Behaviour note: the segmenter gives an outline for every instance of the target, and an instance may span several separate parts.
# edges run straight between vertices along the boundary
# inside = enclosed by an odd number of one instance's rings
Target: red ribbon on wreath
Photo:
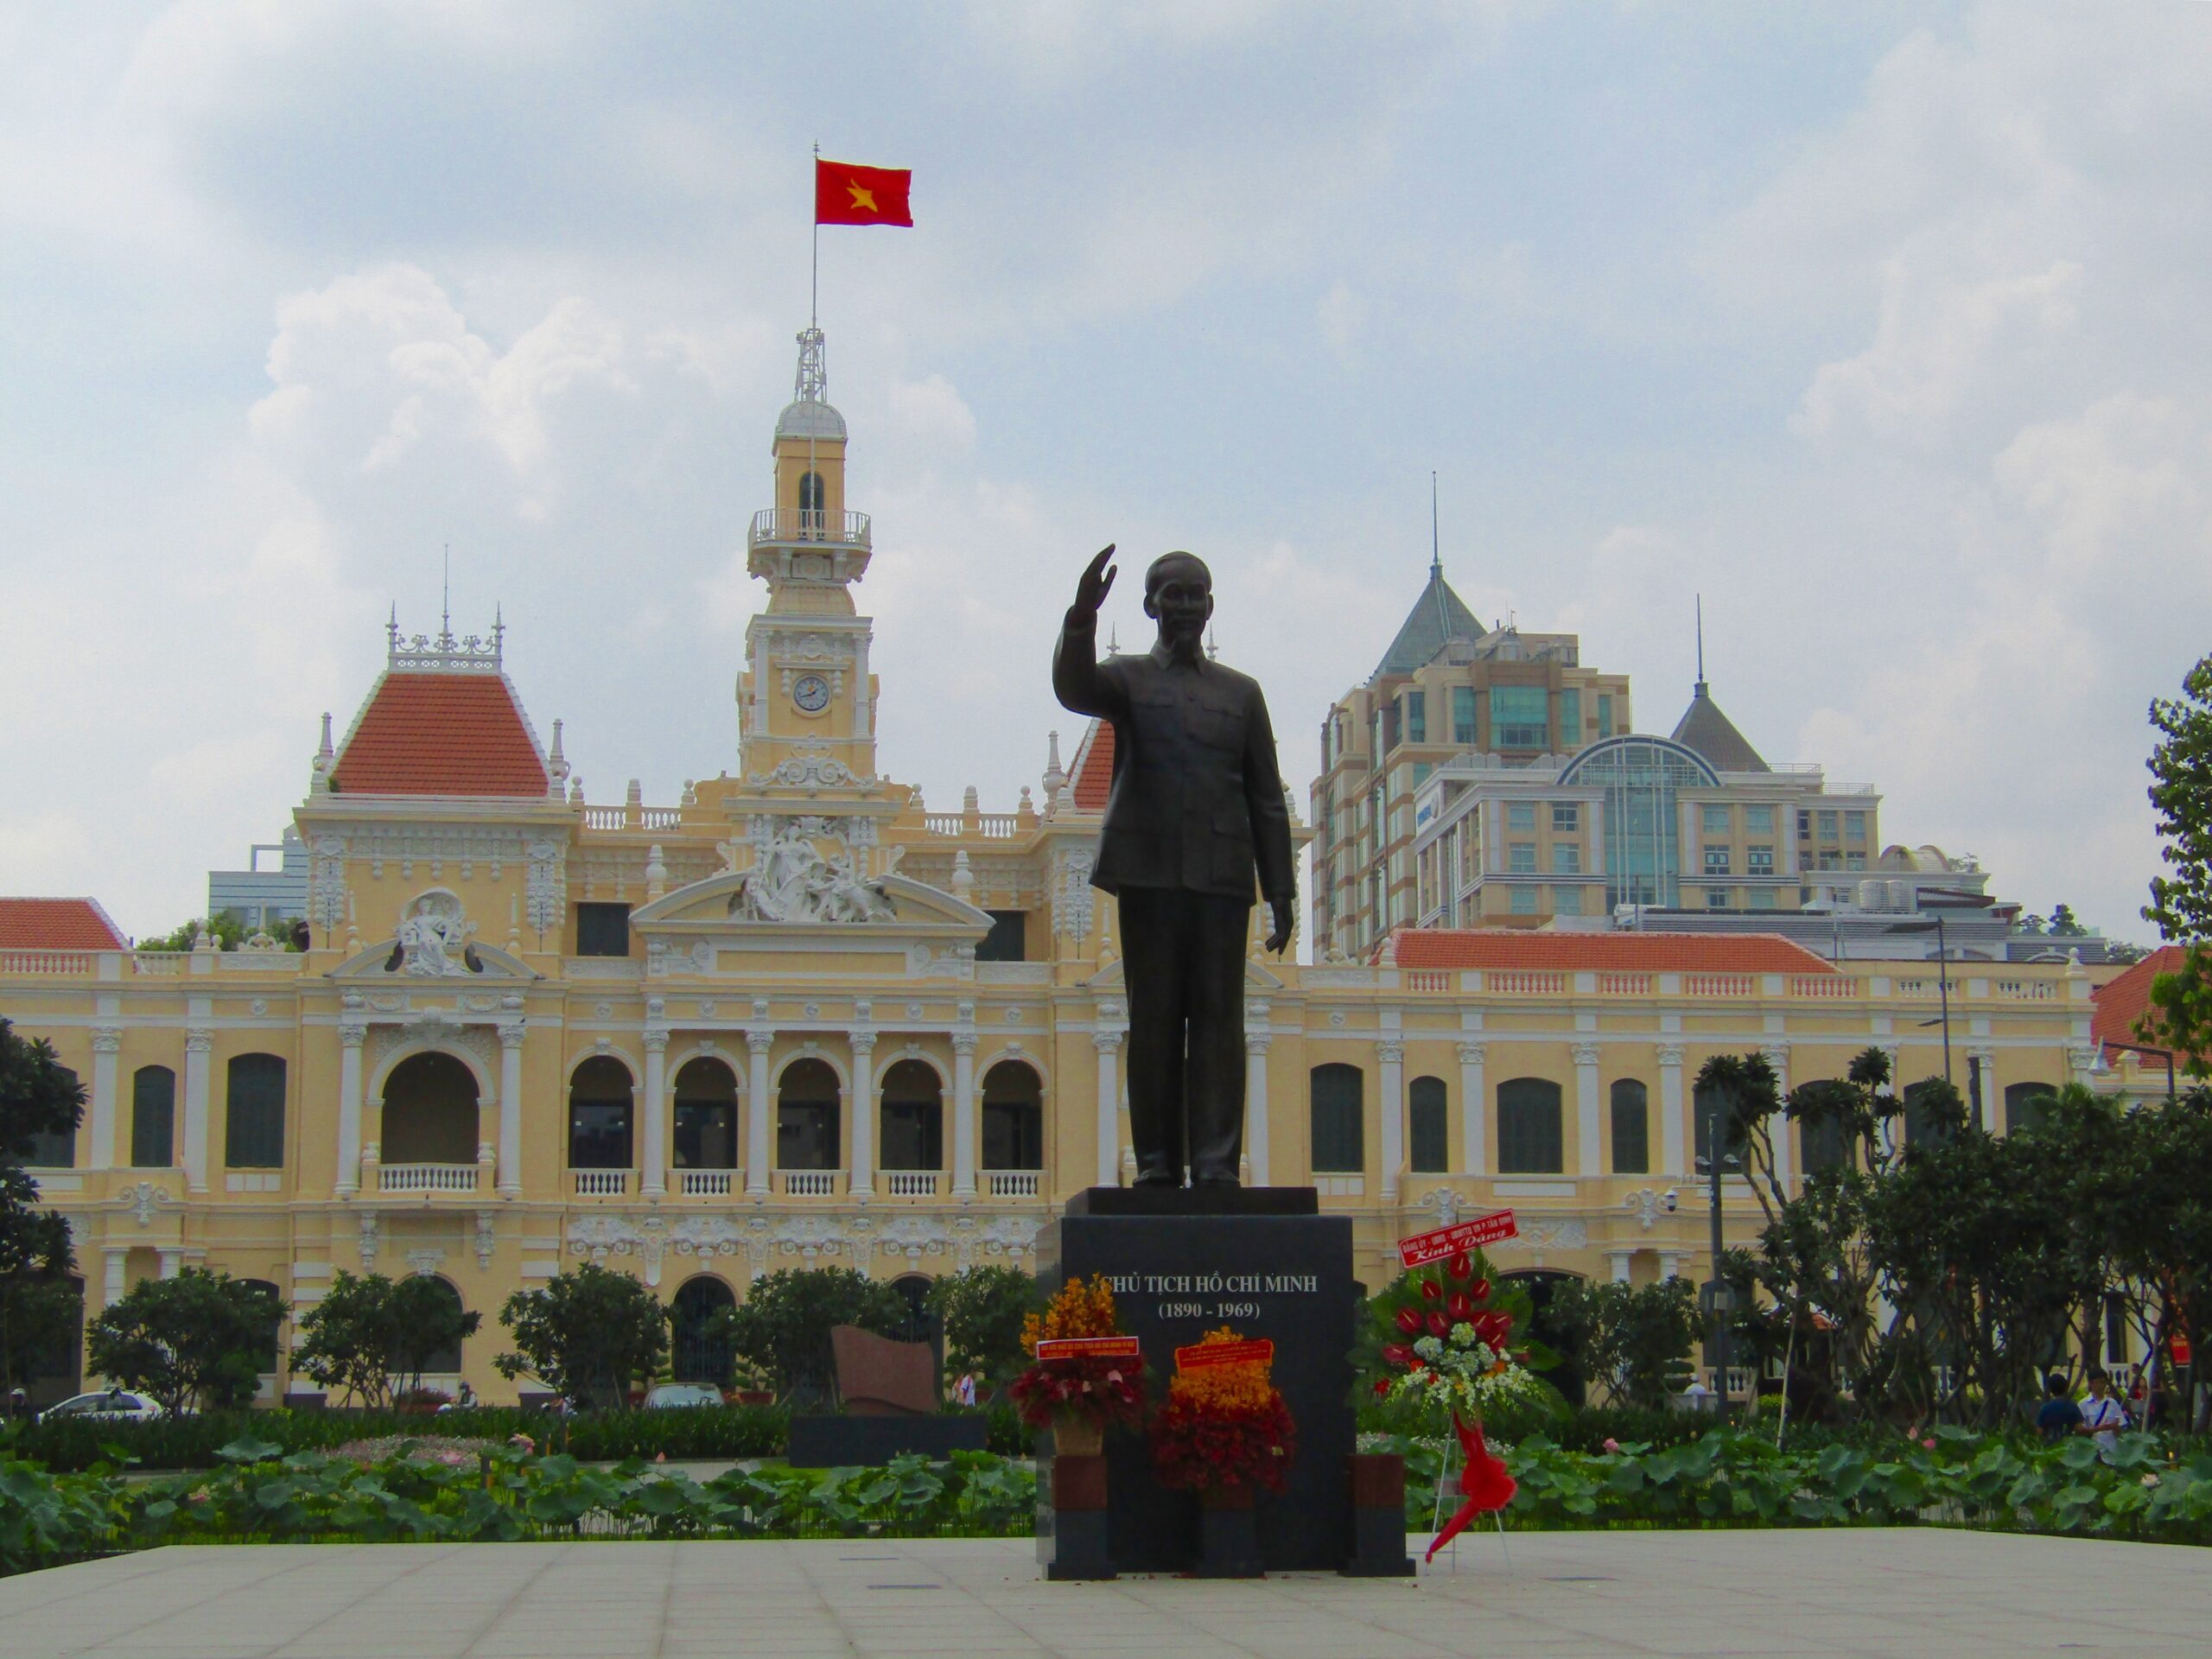
[[[1424,1560],[1433,1561],[1435,1554],[1479,1516],[1503,1510],[1512,1501],[1518,1486],[1501,1459],[1489,1452],[1479,1420],[1471,1426],[1462,1422],[1455,1412],[1452,1424],[1463,1451],[1465,1464],[1459,1483],[1465,1501],[1430,1545]]]

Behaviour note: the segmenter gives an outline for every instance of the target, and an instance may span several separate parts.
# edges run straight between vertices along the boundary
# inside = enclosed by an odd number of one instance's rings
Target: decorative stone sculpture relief
[[[433,978],[466,976],[481,971],[480,964],[474,962],[467,943],[474,928],[467,919],[459,897],[445,888],[433,888],[417,896],[409,906],[398,925],[397,938],[402,958],[397,971],[408,976]]]
[[[803,818],[786,821],[744,875],[740,890],[729,899],[729,914],[746,919],[777,923],[812,922],[885,922],[897,919],[894,908],[881,884],[865,880],[858,872],[850,852],[826,859],[817,851],[810,826],[822,822]]]

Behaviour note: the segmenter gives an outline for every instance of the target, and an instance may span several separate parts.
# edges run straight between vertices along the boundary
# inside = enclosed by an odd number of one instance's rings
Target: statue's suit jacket
[[[1287,810],[1272,729],[1262,694],[1255,680],[1215,662],[1177,663],[1162,644],[1144,655],[1096,659],[1095,615],[1071,611],[1059,637],[1053,662],[1053,690],[1065,708],[1111,721],[1116,734],[1112,780],[1092,883],[1110,893],[1130,887],[1175,889],[1253,900],[1255,868],[1260,892],[1269,899],[1294,898],[1297,881]]]

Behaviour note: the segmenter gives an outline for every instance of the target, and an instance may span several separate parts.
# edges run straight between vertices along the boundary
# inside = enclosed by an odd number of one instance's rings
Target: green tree
[[[73,1256],[66,1221],[56,1212],[37,1207],[38,1186],[22,1166],[41,1135],[74,1130],[83,1117],[85,1090],[44,1040],[16,1037],[6,1019],[0,1019],[0,1395],[64,1365],[81,1312],[82,1293],[73,1277]]]
[[[499,1316],[511,1332],[516,1351],[497,1356],[494,1365],[504,1377],[533,1375],[572,1400],[600,1407],[626,1406],[632,1383],[647,1383],[657,1375],[670,1343],[669,1313],[649,1287],[630,1275],[586,1262],[573,1271],[557,1274],[538,1290],[516,1292],[505,1301]]]
[[[250,1402],[283,1315],[281,1306],[267,1289],[207,1268],[187,1268],[173,1279],[143,1281],[94,1319],[88,1331],[88,1356],[92,1370],[117,1384],[150,1394],[173,1414],[194,1407],[216,1409]]]
[[[396,1395],[418,1387],[429,1357],[474,1334],[480,1325],[480,1313],[464,1311],[448,1289],[429,1275],[410,1274],[396,1281],[377,1273],[358,1276],[340,1268],[326,1294],[302,1320],[302,1342],[294,1355],[294,1369],[327,1389],[341,1389],[350,1401],[372,1407],[389,1405]]]
[[[2155,780],[2149,792],[2164,845],[2160,853],[2170,872],[2150,881],[2151,900],[2142,915],[2158,927],[2162,938],[2187,948],[2179,969],[2155,976],[2150,995],[2152,1007],[2137,1029],[2145,1040],[2173,1048],[2193,1077],[2212,1077],[2212,656],[2207,656],[2187,672],[2178,698],[2153,700],[2149,718],[2161,737],[2147,763]]]
[[[1640,1287],[1621,1282],[1563,1281],[1554,1286],[1548,1312],[1552,1328],[1576,1350],[1570,1361],[1588,1379],[1604,1383],[1617,1402],[1656,1408],[1687,1386],[1700,1319],[1695,1290],[1689,1281],[1676,1276]]]
[[[825,1389],[835,1370],[830,1333],[838,1325],[853,1325],[884,1336],[895,1336],[909,1312],[904,1298],[892,1287],[848,1268],[809,1269],[780,1269],[753,1281],[744,1302],[715,1316],[709,1331],[727,1336],[734,1354],[768,1376],[779,1394],[801,1387]]]
[[[943,1325],[947,1366],[976,1371],[986,1385],[995,1388],[1007,1382],[1027,1363],[1020,1337],[1025,1316],[1041,1306],[1043,1300],[1033,1276],[1020,1268],[998,1265],[970,1267],[935,1281],[928,1292],[928,1305]]]
[[[2070,906],[2063,902],[2054,906],[2048,931],[2050,936],[2059,938],[2086,938],[2088,930],[2079,922]]]

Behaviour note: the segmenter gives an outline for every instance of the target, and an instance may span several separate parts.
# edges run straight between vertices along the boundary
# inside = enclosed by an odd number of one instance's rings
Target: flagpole
[[[812,258],[810,304],[810,328],[818,327],[819,205],[813,214],[812,245]],[[813,145],[816,180],[818,181],[819,142]]]

